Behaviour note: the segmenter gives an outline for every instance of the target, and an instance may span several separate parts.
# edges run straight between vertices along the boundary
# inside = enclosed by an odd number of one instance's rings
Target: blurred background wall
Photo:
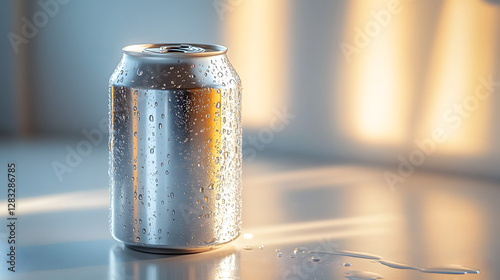
[[[244,89],[243,119],[245,132],[243,153],[248,160],[260,155],[275,153],[323,160],[386,165],[393,167],[410,165],[419,170],[435,170],[500,179],[500,149],[496,144],[500,137],[500,83],[499,67],[500,7],[496,1],[474,0],[423,1],[397,0],[306,1],[302,0],[182,0],[156,1],[40,0],[34,1],[6,0],[0,2],[0,80],[2,87],[0,98],[0,131],[3,138],[24,139],[83,137],[82,130],[99,128],[99,123],[108,113],[108,78],[120,59],[122,46],[150,42],[198,42],[223,44],[229,47],[228,56],[242,78]]]

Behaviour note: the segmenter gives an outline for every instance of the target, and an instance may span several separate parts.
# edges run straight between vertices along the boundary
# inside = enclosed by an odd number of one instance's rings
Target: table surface
[[[7,162],[16,162],[17,189],[16,196],[16,272],[9,272],[6,260],[9,251],[7,219],[7,189],[0,192],[0,217],[1,279],[288,279],[374,279],[380,276],[386,279],[500,279],[500,219],[496,218],[500,208],[500,184],[478,178],[469,178],[456,175],[416,172],[394,188],[390,187],[384,178],[385,167],[334,163],[282,156],[268,156],[264,150],[253,161],[244,163],[243,196],[243,232],[237,240],[219,249],[204,253],[185,255],[162,255],[137,252],[123,247],[109,236],[108,217],[109,201],[107,167],[108,160],[106,144],[96,146],[58,178],[53,168],[54,163],[66,164],[66,158],[70,151],[77,148],[78,141],[39,140],[27,142],[0,141],[1,166],[6,170],[0,171],[0,179],[6,183]],[[341,250],[353,251],[377,255],[384,259],[422,268],[456,264],[479,269],[481,274],[458,275],[425,273],[421,271],[390,268],[377,260],[338,254]],[[318,250],[333,252],[337,254],[309,253]]]

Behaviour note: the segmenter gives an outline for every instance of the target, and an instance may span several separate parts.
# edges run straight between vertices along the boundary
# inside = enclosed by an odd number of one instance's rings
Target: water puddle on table
[[[335,255],[355,258],[373,260],[371,261],[377,262],[385,266],[397,269],[406,269],[415,270],[423,273],[444,274],[479,274],[481,270],[456,264],[425,268],[421,268],[401,263],[395,261],[387,260],[380,256],[362,252],[347,251],[341,250],[313,250],[308,252],[308,254],[322,255]],[[345,274],[346,279],[358,279],[362,280],[383,279],[382,276],[372,272],[362,271],[350,271]]]

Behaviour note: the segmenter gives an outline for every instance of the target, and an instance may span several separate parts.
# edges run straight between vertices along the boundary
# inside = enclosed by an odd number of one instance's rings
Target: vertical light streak
[[[475,96],[476,87],[480,85],[480,77],[487,79],[494,70],[494,61],[496,50],[496,38],[499,30],[498,26],[500,15],[498,7],[481,1],[447,1],[444,6],[437,32],[437,38],[431,58],[432,63],[428,78],[428,85],[423,97],[425,102],[425,108],[422,108],[422,121],[419,130],[419,137],[429,137],[434,129],[439,128],[446,132],[447,139],[444,145],[440,146],[438,152],[467,155],[483,153],[488,149],[489,130],[491,119],[491,100],[478,100]]]
[[[386,145],[400,145],[407,139],[410,99],[412,92],[409,70],[405,65],[408,51],[404,44],[412,37],[407,32],[411,18],[405,15],[405,2],[401,2],[397,8],[390,7],[387,0],[375,1],[351,1],[348,6],[344,40],[341,45],[344,63],[341,67],[341,73],[344,83],[339,87],[342,95],[342,106],[340,106],[340,118],[336,114],[335,119],[340,119],[345,130],[349,137],[361,142]],[[353,52],[345,51],[347,44]]]
[[[275,108],[281,108],[284,101],[286,101],[288,64],[288,26],[289,2],[285,0],[270,1],[264,0],[254,0],[250,1],[233,1],[235,6],[230,6],[223,16],[225,26],[230,59],[242,80],[243,90],[243,100],[242,123],[248,127],[258,127],[267,126]]]

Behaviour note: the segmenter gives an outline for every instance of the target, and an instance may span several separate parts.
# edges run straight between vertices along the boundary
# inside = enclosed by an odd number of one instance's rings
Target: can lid
[[[188,44],[184,43],[180,44],[174,44],[166,43],[164,44],[146,44],[130,45],[123,48],[124,53],[135,56],[146,56],[163,57],[180,56],[184,57],[199,56],[212,56],[227,53],[227,48],[223,46],[212,44]]]

